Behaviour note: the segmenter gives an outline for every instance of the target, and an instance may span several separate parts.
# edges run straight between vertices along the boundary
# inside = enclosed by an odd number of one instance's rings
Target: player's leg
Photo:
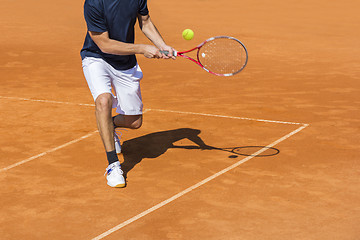
[[[107,69],[107,65],[104,60],[96,58],[85,58],[83,61],[83,68],[84,74],[90,90],[93,96],[95,103],[95,112],[97,124],[106,152],[114,150],[113,135],[114,127],[112,123],[111,111],[112,111],[113,98],[114,98],[111,92],[111,75]]]
[[[113,96],[109,93],[102,93],[96,98],[95,103],[95,110],[96,120],[99,132],[105,148],[106,152],[110,152],[115,150],[114,141],[114,126],[112,122],[112,102]],[[111,161],[110,164],[112,163]]]
[[[137,129],[141,127],[143,118],[142,114],[143,106],[141,93],[140,86],[140,81],[142,78],[142,72],[139,66],[137,65],[132,68],[128,70],[120,71],[113,69],[113,82],[112,82],[116,96],[116,100],[114,105],[116,105],[116,112],[120,114],[113,117],[113,122],[115,127]],[[118,146],[116,141],[116,149],[121,148],[120,142]]]
[[[115,129],[114,132],[114,138],[116,153],[121,153],[121,137],[122,133],[120,128],[124,128],[137,129],[141,127],[142,123],[142,115],[124,115],[120,114],[118,115],[113,117],[113,124]]]
[[[137,129],[141,127],[143,118],[142,115],[125,115],[119,114],[113,117],[113,122],[115,127],[120,127],[124,128]]]
[[[105,148],[107,157],[109,164],[106,171],[107,184],[112,187],[125,187],[126,184],[115,149],[114,136],[114,127],[111,115],[112,110],[113,98],[114,98],[111,92],[111,77],[108,70],[108,67],[104,60],[96,58],[85,58],[83,61],[83,69],[86,80],[95,101],[95,112],[98,129]]]

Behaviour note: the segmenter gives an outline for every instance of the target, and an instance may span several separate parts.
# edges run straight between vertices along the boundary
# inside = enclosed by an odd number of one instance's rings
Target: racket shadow
[[[130,171],[145,158],[153,159],[158,157],[165,153],[169,148],[197,149],[209,149],[209,146],[206,145],[202,139],[198,135],[202,132],[197,129],[185,128],[181,128],[172,130],[157,132],[149,134],[139,137],[125,141],[122,145],[122,150],[124,161],[121,165],[124,173],[125,179],[129,171]],[[174,146],[174,143],[182,139],[187,139],[193,142],[197,146],[192,146],[191,148],[178,146]]]
[[[189,146],[173,146],[173,148],[192,149],[213,150],[221,151],[226,152],[230,154],[229,158],[235,158],[239,156],[243,156],[264,157],[268,157],[278,155],[280,152],[280,150],[276,148],[272,147],[262,146],[243,146],[239,147],[221,148],[211,146],[207,145],[205,147],[201,147],[188,145]],[[262,150],[262,152],[257,154],[256,153],[261,150]]]
[[[280,151],[277,149],[272,147],[258,146],[247,146],[227,148],[220,148],[207,145],[198,135],[202,132],[198,129],[186,128],[181,128],[172,130],[157,132],[149,134],[125,141],[122,145],[122,150],[124,161],[121,165],[125,178],[127,178],[127,174],[138,164],[144,159],[151,159],[156,158],[164,154],[168,149],[173,148],[192,150],[213,150],[226,152],[230,154],[229,158],[235,158],[239,156],[267,157],[277,155]],[[194,145],[184,145],[182,146],[174,145],[174,143],[183,139],[187,139],[194,143]],[[264,148],[266,148],[265,152],[255,155],[251,155]]]

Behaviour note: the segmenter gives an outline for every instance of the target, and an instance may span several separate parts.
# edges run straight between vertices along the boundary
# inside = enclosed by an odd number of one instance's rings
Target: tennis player
[[[159,51],[169,51],[169,56],[173,55],[174,49],[166,44],[150,18],[146,0],[85,0],[84,7],[84,15],[87,26],[87,33],[81,53],[83,72],[95,102],[95,112],[98,129],[104,145],[109,165],[106,169],[107,184],[112,187],[125,187],[126,183],[117,154],[121,152],[121,147],[119,137],[114,130],[117,127],[136,129],[141,127],[143,106],[140,88],[140,81],[143,76],[142,72],[137,62],[135,54],[142,54],[148,58],[157,58],[168,59],[169,57]],[[151,41],[155,45],[134,44],[134,27],[137,20],[142,31]],[[112,108],[116,108],[117,115],[112,118]]]

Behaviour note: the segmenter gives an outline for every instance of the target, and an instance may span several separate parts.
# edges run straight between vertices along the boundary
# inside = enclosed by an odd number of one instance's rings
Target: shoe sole
[[[112,186],[108,184],[110,187],[118,188],[122,188],[126,187],[126,183],[122,183],[124,184],[118,184],[114,186]]]
[[[125,184],[119,184],[114,187],[116,188],[123,188],[127,185]]]

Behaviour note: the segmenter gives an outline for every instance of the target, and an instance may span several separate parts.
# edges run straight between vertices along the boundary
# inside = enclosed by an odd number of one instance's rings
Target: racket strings
[[[201,64],[208,70],[215,73],[223,75],[234,74],[242,70],[245,66],[247,58],[247,53],[243,46],[237,41],[233,39],[227,38],[215,38],[202,46],[199,50],[198,57]]]

